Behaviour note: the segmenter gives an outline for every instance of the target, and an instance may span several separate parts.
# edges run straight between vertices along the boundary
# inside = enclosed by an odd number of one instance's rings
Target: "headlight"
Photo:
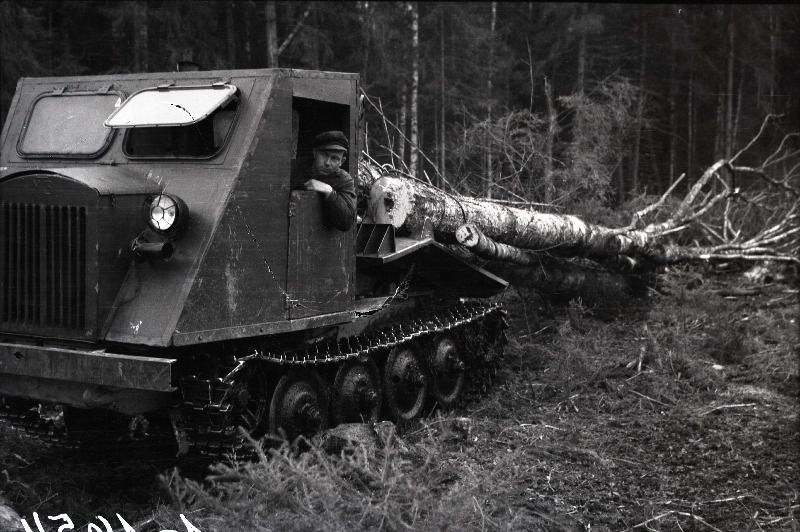
[[[148,222],[152,228],[159,232],[164,233],[178,226],[184,215],[185,205],[178,199],[169,195],[163,194],[157,196],[150,202],[149,211]]]

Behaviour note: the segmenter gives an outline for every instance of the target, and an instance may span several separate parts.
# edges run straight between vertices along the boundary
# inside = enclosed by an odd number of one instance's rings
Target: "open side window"
[[[137,92],[106,120],[107,127],[128,129],[123,145],[125,155],[134,158],[210,158],[220,152],[231,133],[239,105],[239,98],[236,87],[226,84],[212,86],[152,88]]]
[[[350,106],[309,99],[294,97],[292,101],[292,108],[293,118],[292,122],[294,151],[296,160],[302,162],[309,161],[313,158],[312,143],[315,136],[322,132],[336,130],[341,131],[350,139]],[[350,160],[349,153],[341,168],[350,173]]]

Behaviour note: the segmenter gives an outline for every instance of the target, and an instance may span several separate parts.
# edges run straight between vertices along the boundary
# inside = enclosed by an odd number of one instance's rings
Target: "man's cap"
[[[337,150],[348,151],[349,147],[349,143],[347,138],[342,131],[328,131],[318,134],[314,139],[312,145],[314,149],[331,150]]]

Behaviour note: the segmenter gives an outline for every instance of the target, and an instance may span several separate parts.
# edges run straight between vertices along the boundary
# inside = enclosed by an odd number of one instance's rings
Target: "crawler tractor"
[[[219,453],[242,444],[242,428],[251,435],[307,436],[342,422],[373,422],[385,416],[402,423],[420,417],[430,405],[453,406],[464,388],[465,376],[486,354],[502,347],[502,310],[486,300],[504,291],[506,282],[462,259],[427,233],[398,235],[393,226],[369,223],[368,216],[345,232],[328,225],[319,193],[302,190],[292,177],[311,152],[311,139],[322,131],[343,130],[357,155],[362,148],[359,76],[354,74],[268,69],[20,79],[2,130],[0,168],[0,416],[40,436],[65,442],[88,426],[103,431],[110,413],[127,420],[124,426],[132,434],[157,415],[169,421],[183,453]],[[358,159],[350,157],[342,167],[355,176]]]

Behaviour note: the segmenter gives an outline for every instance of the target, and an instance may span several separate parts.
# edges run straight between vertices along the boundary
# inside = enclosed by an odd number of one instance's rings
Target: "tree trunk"
[[[545,257],[544,253],[526,250],[497,242],[487,237],[473,224],[464,224],[457,229],[455,233],[455,237],[458,243],[464,246],[481,258],[488,260],[494,260],[504,262],[508,262],[519,265],[536,265]]]
[[[417,177],[419,173],[419,140],[418,117],[419,75],[419,17],[418,6],[416,2],[410,2],[411,17],[412,43],[412,76],[411,99],[410,135],[409,158],[409,168],[411,175]]]
[[[623,274],[608,271],[569,259],[558,259],[550,257],[528,268],[521,268],[515,265],[501,262],[489,262],[482,267],[510,282],[513,286],[534,289],[538,295],[551,302],[563,304],[571,300],[579,299],[586,307],[594,310],[595,314],[611,314],[622,309],[631,309],[631,299],[647,296],[648,276]]]
[[[580,6],[580,30],[578,54],[578,63],[577,82],[576,93],[580,94],[584,94],[586,55],[586,43],[587,31],[585,19],[588,13],[588,6],[583,2]]]
[[[726,134],[724,124],[724,98],[722,82],[718,84],[717,98],[716,121],[716,127],[714,147],[714,158],[717,159],[723,156],[725,149],[725,138]]]
[[[642,16],[642,42],[640,59],[639,78],[639,99],[637,107],[636,128],[636,134],[634,142],[634,151],[631,176],[631,191],[636,192],[639,187],[639,165],[643,115],[645,95],[645,71],[647,47],[647,31],[646,20]]]
[[[444,8],[440,13],[440,56],[441,60],[440,69],[440,102],[441,106],[440,139],[440,173],[442,185],[446,182],[446,103],[445,80],[445,50],[444,37],[445,33],[444,16]]]
[[[252,10],[252,2],[244,2],[243,6],[244,10],[244,34],[243,38],[244,42],[244,60],[246,64],[242,65],[246,68],[250,68],[252,64],[252,48],[251,41],[252,35],[251,26],[253,17]]]
[[[586,223],[576,216],[541,213],[469,198],[460,198],[415,181],[390,177],[385,177],[376,181],[371,188],[367,218],[376,223],[391,224],[400,231],[419,233],[425,230],[426,224],[431,224],[435,234],[441,241],[453,241],[456,230],[465,223],[474,223],[488,237],[498,242],[525,249],[545,251],[558,255],[576,255],[601,258],[636,252],[643,253],[659,253],[649,247],[649,235],[642,231],[628,231],[623,234],[616,230]]]
[[[665,185],[662,190],[666,190],[675,180],[676,156],[676,140],[678,135],[676,105],[678,80],[677,79],[677,59],[676,38],[674,29],[670,31],[670,81],[668,101],[669,103],[669,162],[668,181]]]
[[[55,47],[53,40],[53,0],[48,0],[47,5],[47,12],[48,28],[47,32],[48,38],[47,44],[48,56],[48,69],[52,75],[54,72],[53,51]]]
[[[770,55],[769,102],[768,111],[773,114],[777,108],[775,100],[777,88],[777,66],[776,61],[780,29],[780,18],[774,14],[774,6],[769,6],[770,30]]]
[[[544,88],[548,113],[548,127],[545,150],[545,163],[543,181],[543,201],[550,204],[553,200],[554,184],[553,168],[554,153],[554,142],[557,129],[557,120],[556,111],[554,106],[551,86],[547,78],[548,77],[544,77]]]
[[[486,198],[492,198],[493,175],[492,144],[488,130],[491,126],[492,122],[492,113],[493,107],[492,102],[493,94],[494,46],[496,22],[496,16],[497,6],[496,2],[492,2],[491,8],[488,67],[487,84],[487,100],[488,104],[487,115],[487,129],[485,142],[486,164]]]
[[[728,42],[729,46],[728,53],[728,58],[727,97],[727,108],[725,126],[725,138],[724,157],[728,158],[732,155],[733,145],[733,111],[734,89],[734,42],[735,32],[732,6],[728,6],[729,11],[728,32]]]
[[[738,89],[736,99],[737,97],[736,109],[733,122],[732,141],[732,146],[738,145],[738,141],[739,123],[741,115],[742,99],[744,88],[744,80],[745,68],[743,64],[741,70]]]
[[[225,4],[226,40],[228,68],[237,68],[236,57],[236,38],[235,11],[233,1],[226,1]]]
[[[694,136],[694,63],[694,55],[692,58],[690,70],[690,77],[688,85],[687,106],[687,165],[686,170],[689,175],[691,175],[693,171]]]
[[[267,68],[278,68],[278,63],[277,50],[278,50],[277,27],[277,19],[276,8],[274,0],[267,0],[265,3],[266,29],[266,58]]]
[[[146,1],[139,0],[134,3],[134,59],[136,72],[147,72],[149,68],[148,31],[148,11]]]
[[[13,508],[8,500],[0,493],[0,530],[11,532],[21,532],[24,530],[21,518],[17,511]]]
[[[313,33],[314,37],[310,40],[311,56],[311,69],[319,70],[320,64],[320,38],[317,33]],[[320,24],[319,9],[312,9],[311,16],[312,17],[311,24],[312,28],[320,28]]]
[[[402,88],[401,95],[400,115],[398,121],[398,127],[399,131],[397,145],[397,152],[401,168],[402,167],[406,167],[405,163],[406,133],[407,111],[407,99],[408,87],[405,83]]]

